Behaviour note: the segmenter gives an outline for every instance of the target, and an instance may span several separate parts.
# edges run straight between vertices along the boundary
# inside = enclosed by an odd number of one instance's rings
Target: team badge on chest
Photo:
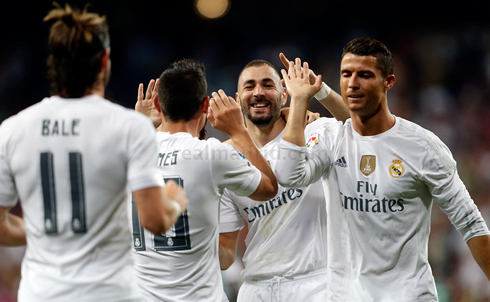
[[[404,174],[405,170],[404,166],[402,164],[402,160],[398,159],[395,159],[389,169],[390,175],[396,178],[398,178],[402,176]]]
[[[376,156],[374,155],[363,155],[361,158],[360,166],[360,170],[363,174],[367,176],[374,172],[376,167]]]

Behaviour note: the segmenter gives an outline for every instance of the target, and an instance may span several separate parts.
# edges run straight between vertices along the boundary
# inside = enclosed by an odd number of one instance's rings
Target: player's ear
[[[209,96],[206,96],[203,101],[202,108],[203,113],[206,114],[208,113],[209,103]]]
[[[238,92],[236,92],[235,95],[236,102],[241,106],[241,100],[239,96]]]
[[[288,99],[287,89],[284,85],[283,87],[283,90],[281,95],[282,95],[281,107],[282,107],[286,104]]]
[[[391,74],[386,78],[385,83],[385,89],[386,91],[392,88],[394,84],[396,79],[394,74]]]
[[[102,70],[106,70],[107,69],[109,65],[110,55],[110,49],[106,49],[102,55],[101,62],[101,66]]]
[[[160,113],[162,112],[161,109],[158,98],[158,95],[157,95],[154,100],[154,105],[157,111]]]

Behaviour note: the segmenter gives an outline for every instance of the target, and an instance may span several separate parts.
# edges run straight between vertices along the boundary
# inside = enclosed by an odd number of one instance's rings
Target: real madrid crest
[[[360,166],[360,170],[363,174],[367,176],[374,172],[376,167],[376,156],[374,155],[363,155],[361,158]]]
[[[140,247],[141,245],[141,240],[140,242],[139,238],[135,238],[134,242],[134,246],[136,247]]]
[[[389,169],[390,175],[396,178],[398,178],[402,176],[404,174],[405,170],[404,166],[402,164],[402,160],[398,159],[394,159],[392,164]]]

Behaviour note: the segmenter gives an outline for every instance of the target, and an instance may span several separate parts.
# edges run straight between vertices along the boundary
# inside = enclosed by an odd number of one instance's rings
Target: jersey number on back
[[[56,191],[54,169],[53,154],[50,152],[42,152],[40,155],[40,163],[41,181],[44,209],[44,225],[45,233],[50,234],[58,234],[56,199]],[[80,152],[69,152],[69,170],[71,191],[72,209],[72,228],[75,233],[84,233],[88,230],[86,228],[85,207],[85,194],[83,177],[82,156]]]
[[[187,211],[184,211],[177,221],[166,233],[159,235],[152,234],[154,250],[159,251],[165,251],[186,250],[191,249],[191,244],[190,240],[188,216]],[[133,248],[137,251],[146,251],[146,246],[144,236],[144,231],[141,225],[136,205],[134,201],[132,203],[132,215],[133,237]],[[165,177],[163,181],[173,180],[178,184],[183,187],[183,179],[178,176],[172,177]]]

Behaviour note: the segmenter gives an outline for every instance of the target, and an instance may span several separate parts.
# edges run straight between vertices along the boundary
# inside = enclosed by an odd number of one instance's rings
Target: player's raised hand
[[[321,88],[322,84],[322,80],[321,75],[315,76],[315,80],[312,85],[309,78],[310,74],[309,66],[307,62],[301,63],[301,58],[296,58],[295,62],[289,61],[288,71],[282,69],[281,71],[285,85],[292,100],[295,99],[303,99],[308,102]]]
[[[154,103],[158,96],[158,85],[159,79],[155,80],[153,79],[149,82],[145,95],[144,92],[144,87],[142,83],[139,84],[138,91],[137,101],[135,105],[135,110],[142,113],[150,118],[156,129],[162,122],[160,115],[154,104]]]
[[[288,69],[289,67],[289,62],[290,62],[285,55],[281,52],[279,55],[279,57],[285,68]],[[310,84],[314,84],[316,80],[316,75],[311,68],[310,70],[309,68],[309,76]],[[282,80],[283,84],[284,85],[285,85],[284,80]]]
[[[247,130],[244,125],[243,116],[239,104],[231,97],[226,95],[226,93],[221,89],[217,92],[213,92],[210,101],[210,106],[208,114],[208,119],[211,124],[214,128],[224,132],[231,136],[234,134],[242,132]]]

